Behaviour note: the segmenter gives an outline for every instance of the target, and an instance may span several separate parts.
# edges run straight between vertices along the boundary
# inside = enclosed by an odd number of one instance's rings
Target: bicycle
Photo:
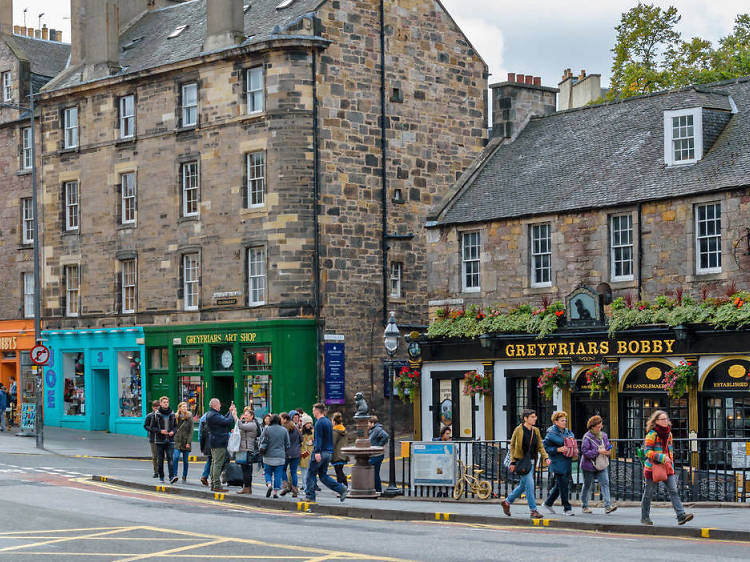
[[[456,483],[454,488],[453,495],[454,499],[459,500],[463,494],[466,487],[479,498],[483,500],[488,499],[491,493],[491,485],[489,481],[485,480],[480,480],[479,476],[485,471],[478,469],[477,465],[472,465],[473,475],[468,475],[466,465],[460,460],[458,460],[458,474]]]

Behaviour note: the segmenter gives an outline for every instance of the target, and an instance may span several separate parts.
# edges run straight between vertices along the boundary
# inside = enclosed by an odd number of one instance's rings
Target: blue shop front
[[[145,379],[145,367],[142,360],[145,355],[144,334],[141,327],[111,328],[79,330],[43,330],[42,335],[44,342],[50,349],[50,360],[44,371],[44,425],[87,430],[104,430],[114,433],[144,435],[143,425],[145,414],[145,390],[142,383]]]

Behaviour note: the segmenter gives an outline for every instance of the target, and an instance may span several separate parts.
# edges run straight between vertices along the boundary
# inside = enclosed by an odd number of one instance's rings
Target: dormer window
[[[701,160],[703,153],[702,109],[697,107],[692,109],[664,111],[664,145],[665,163],[669,166],[674,166],[694,163]]]

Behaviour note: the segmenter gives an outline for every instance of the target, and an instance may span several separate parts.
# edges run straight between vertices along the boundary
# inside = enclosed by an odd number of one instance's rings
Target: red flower
[[[558,317],[560,317],[565,314],[564,310],[559,310],[555,312],[555,315]]]

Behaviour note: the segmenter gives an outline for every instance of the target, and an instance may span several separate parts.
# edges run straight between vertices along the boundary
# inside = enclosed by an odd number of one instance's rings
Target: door
[[[163,396],[169,396],[169,387],[168,382],[169,378],[167,374],[150,374],[147,395],[147,406],[144,410],[148,413],[151,412],[151,404],[154,400],[158,400]]]
[[[109,384],[109,371],[102,369],[92,369],[93,387],[91,411],[91,426],[92,430],[109,430],[110,405]]]
[[[544,394],[538,386],[538,379],[543,369],[511,369],[505,370],[507,406],[507,438],[510,438],[515,427],[521,423],[523,410],[530,409],[535,411],[538,417],[537,426],[543,431],[551,425],[551,414],[557,409],[551,400],[547,400]]]
[[[611,429],[609,425],[609,406],[608,393],[596,394],[592,397],[589,392],[577,392],[573,394],[572,415],[572,421],[571,430],[578,436],[582,436],[587,430],[587,422],[593,416],[597,415],[602,417],[604,421],[604,431],[611,434]]]
[[[452,435],[454,440],[469,440],[474,439],[476,432],[476,411],[478,407],[475,403],[474,397],[462,394],[462,382],[465,372],[461,371],[432,372],[432,386],[433,438],[439,438],[441,429],[446,426],[450,426]]]
[[[220,413],[227,414],[230,405],[234,399],[234,380],[233,376],[215,376],[213,378],[213,396],[219,399],[221,403]]]

